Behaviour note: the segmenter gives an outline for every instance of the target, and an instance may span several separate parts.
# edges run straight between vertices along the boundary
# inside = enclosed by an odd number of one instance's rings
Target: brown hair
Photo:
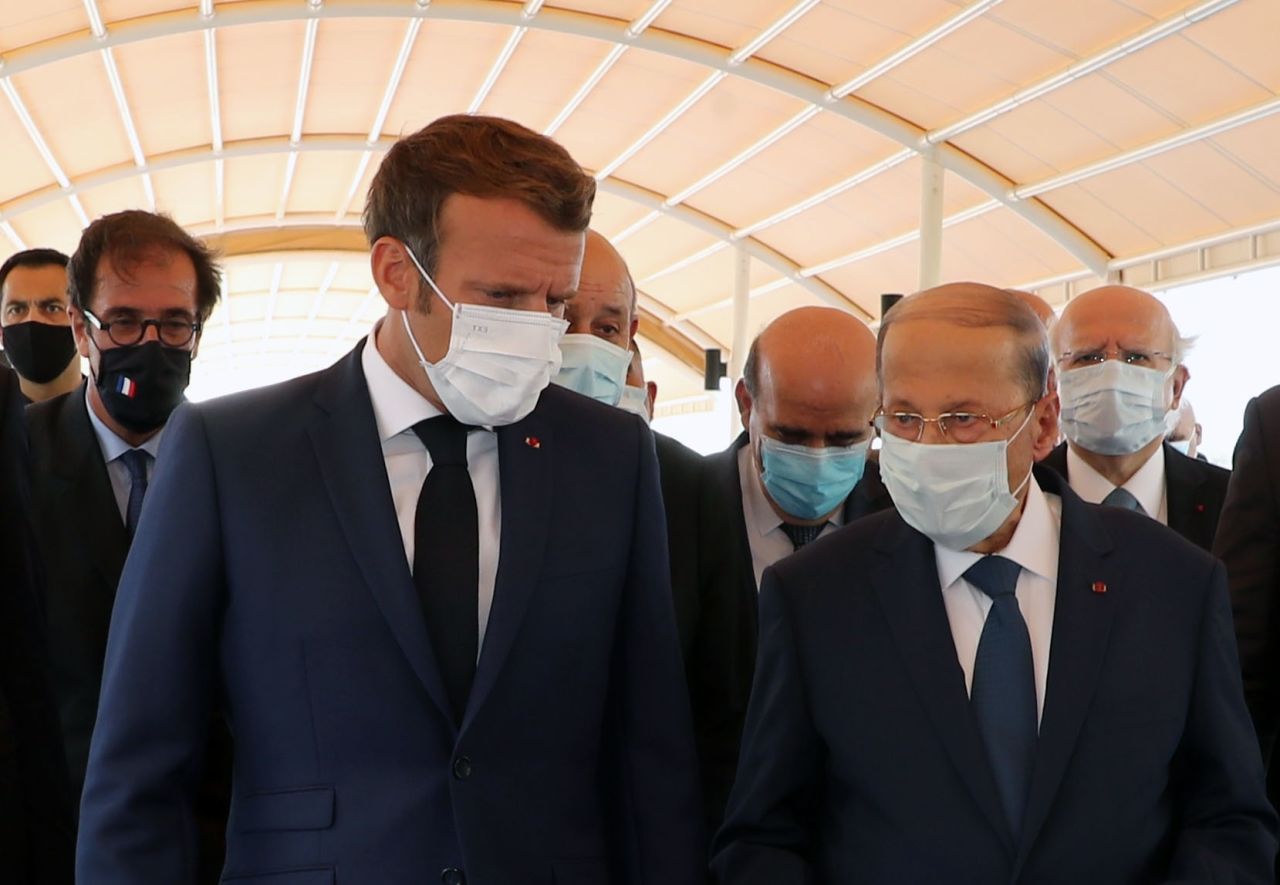
[[[95,290],[99,265],[103,257],[109,258],[113,267],[122,275],[127,275],[131,268],[169,252],[183,252],[190,258],[195,268],[197,313],[201,321],[207,320],[219,300],[221,292],[221,270],[212,251],[200,241],[193,237],[167,215],[139,210],[126,210],[97,218],[83,232],[79,243],[68,264],[68,293],[71,305],[82,311],[89,308]]]
[[[434,273],[440,244],[439,216],[445,199],[454,193],[483,198],[511,198],[524,203],[555,228],[569,233],[587,230],[597,185],[560,144],[519,124],[501,118],[460,114],[441,117],[417,132],[398,140],[389,150],[370,185],[362,220],[369,244],[386,235],[407,243],[429,273]]]

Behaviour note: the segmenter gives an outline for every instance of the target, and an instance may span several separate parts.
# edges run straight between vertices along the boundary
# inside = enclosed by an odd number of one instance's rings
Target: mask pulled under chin
[[[150,432],[164,425],[176,407],[181,403],[190,379],[192,352],[186,349],[167,347],[156,340],[138,345],[101,350],[98,369],[94,382],[104,406],[113,419],[128,430],[138,433]]]
[[[1016,488],[1011,488],[1008,477],[1007,451],[1011,441],[1024,430],[1034,413],[1034,408],[1011,439],[965,444],[923,444],[884,434],[880,456],[881,477],[899,513],[908,524],[943,548],[958,551],[966,550],[994,534],[1018,505],[1018,496],[1031,479],[1031,468]]]

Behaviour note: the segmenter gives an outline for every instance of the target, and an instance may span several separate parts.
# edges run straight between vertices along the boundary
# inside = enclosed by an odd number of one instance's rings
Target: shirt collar
[[[384,442],[410,429],[419,422],[443,414],[440,410],[396,374],[379,352],[376,343],[376,336],[380,321],[367,337],[361,359],[380,439]]]
[[[110,463],[131,449],[137,448],[147,452],[154,459],[157,455],[166,424],[162,426],[154,435],[137,447],[131,445],[120,437],[105,424],[96,413],[89,398],[89,387],[85,384],[85,405],[105,463]]]
[[[1163,445],[1156,448],[1153,454],[1122,487],[1133,495],[1148,515],[1155,517],[1160,512],[1165,486],[1165,464],[1164,449]],[[1071,488],[1086,502],[1098,504],[1117,487],[1093,468],[1068,444],[1067,467]]]
[[[1033,476],[1027,485],[1028,490],[1022,515],[1008,544],[998,554],[1017,563],[1024,569],[1050,581],[1056,581],[1059,541],[1059,529],[1047,499]],[[935,556],[941,586],[944,591],[961,578],[966,570],[984,555],[969,551],[953,551],[934,544]]]

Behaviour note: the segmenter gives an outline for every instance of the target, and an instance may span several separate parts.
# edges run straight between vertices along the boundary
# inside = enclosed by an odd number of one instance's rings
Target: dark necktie
[[[825,523],[818,525],[797,525],[784,522],[780,526],[792,542],[794,550],[798,550],[809,543],[816,539],[825,527]]]
[[[1134,495],[1122,487],[1116,487],[1100,502],[1105,505],[1131,510],[1146,516],[1146,512]]]
[[[1028,629],[1018,606],[1015,590],[1021,567],[1007,558],[993,555],[984,557],[965,571],[964,578],[991,598],[992,602],[977,649],[970,697],[980,733],[985,745],[1002,804],[1015,838],[1019,836],[1034,757],[1037,737],[1037,704],[1033,658]]]
[[[460,724],[474,676],[478,649],[478,564],[479,552],[477,504],[466,458],[467,432],[472,429],[446,414],[417,423],[413,428],[428,450],[432,464],[420,492],[415,515],[415,550],[413,572],[430,639],[456,721]]]
[[[152,456],[144,450],[135,448],[122,453],[118,459],[128,471],[130,482],[130,490],[126,510],[126,527],[129,538],[133,538],[138,523],[147,486],[147,468]]]

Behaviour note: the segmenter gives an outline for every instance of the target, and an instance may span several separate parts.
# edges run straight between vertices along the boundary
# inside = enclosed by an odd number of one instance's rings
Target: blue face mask
[[[762,435],[760,446],[763,484],[770,497],[788,514],[798,519],[813,520],[831,513],[846,499],[863,474],[870,440],[845,447],[810,448],[806,446],[783,443]]]
[[[611,406],[617,406],[621,398],[631,357],[630,352],[594,335],[588,334],[567,334],[560,339],[561,365],[558,374],[552,379],[555,383]]]

